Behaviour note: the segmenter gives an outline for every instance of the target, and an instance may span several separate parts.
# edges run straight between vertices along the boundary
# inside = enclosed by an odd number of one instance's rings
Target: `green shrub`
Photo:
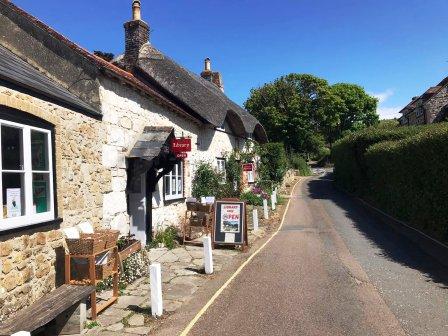
[[[159,230],[155,235],[153,239],[150,243],[149,246],[150,248],[157,247],[161,244],[162,244],[169,249],[172,249],[176,247],[176,243],[178,235],[177,234],[177,230],[175,227],[171,226],[163,230]]]
[[[332,158],[334,165],[334,171],[336,183],[347,190],[361,195],[367,185],[367,175],[368,167],[365,162],[364,155],[369,147],[379,142],[404,139],[424,131],[428,126],[408,127],[397,127],[382,123],[381,127],[370,127],[365,129],[348,135],[335,143],[332,149]]]
[[[379,207],[394,216],[405,221],[441,241],[448,242],[448,209],[447,205],[448,195],[448,124],[443,125],[436,125],[414,136],[397,141],[383,142],[370,147],[365,154],[365,160],[368,167],[368,192],[365,196]]]
[[[232,152],[226,159],[226,186],[222,189],[223,193],[222,197],[239,197],[242,187],[242,166],[240,160],[237,159],[237,152]]]
[[[247,204],[253,205],[256,206],[262,206],[263,204],[263,198],[258,195],[255,194],[251,191],[246,191],[241,194],[240,199],[247,202]]]
[[[310,168],[305,159],[301,156],[296,154],[292,154],[290,158],[289,163],[292,169],[299,170],[301,176],[309,176],[312,174]]]
[[[260,180],[267,181],[271,181],[275,184],[278,184],[282,182],[283,178],[287,171],[288,167],[288,162],[285,149],[283,143],[266,143],[268,144],[261,145],[258,150],[260,158],[260,164],[258,170]]]
[[[335,165],[335,177],[338,184],[349,191],[353,191],[393,216],[404,221],[443,242],[448,243],[448,208],[445,203],[448,198],[448,123],[414,127],[396,127],[384,126],[379,128],[366,130],[353,134],[341,140],[336,144],[332,153]]]
[[[218,196],[219,191],[222,187],[222,183],[223,177],[214,170],[210,163],[201,163],[198,167],[194,178],[192,182],[192,196],[196,198],[200,199],[201,196]]]

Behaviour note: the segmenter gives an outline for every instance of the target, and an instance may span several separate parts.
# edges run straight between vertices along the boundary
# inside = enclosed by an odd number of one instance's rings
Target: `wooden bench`
[[[83,286],[63,285],[40,299],[30,306],[21,310],[15,315],[0,325],[0,335],[4,336],[12,334],[19,331],[26,331],[30,332],[42,330],[45,330],[44,335],[63,335],[78,334],[82,331],[86,317],[86,311],[85,300],[95,290],[95,286]]]

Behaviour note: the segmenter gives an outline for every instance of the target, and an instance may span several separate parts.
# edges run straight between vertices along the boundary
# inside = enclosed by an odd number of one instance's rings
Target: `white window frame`
[[[221,182],[221,184],[225,184],[226,182],[226,164],[226,159],[224,158],[217,158],[217,170],[218,172],[223,174],[223,178]]]
[[[173,200],[180,199],[184,198],[184,171],[183,162],[179,162],[181,163],[176,164],[171,172],[165,175],[163,179],[163,187],[164,199],[167,201]],[[166,191],[166,183],[167,178],[170,182],[169,194]],[[174,176],[176,183],[174,193],[171,184]],[[180,182],[182,186],[181,190],[179,192],[179,179],[180,177]]]
[[[0,232],[23,227],[29,226],[47,221],[54,220],[55,215],[54,202],[54,195],[53,178],[54,180],[53,165],[52,132],[50,130],[0,119],[0,126],[7,126],[18,128],[22,129],[23,164],[23,170],[3,170],[2,163],[2,153],[1,134],[2,128],[0,127],[0,205],[3,206],[3,195],[2,174],[10,172],[24,174],[25,206],[25,213],[23,216],[10,218],[3,218],[3,209],[1,209],[0,218]],[[43,173],[49,175],[49,190],[50,210],[44,213],[34,214],[33,197],[33,189],[32,185],[33,173]],[[40,171],[32,170],[31,139],[31,131],[37,131],[47,134],[48,171]]]

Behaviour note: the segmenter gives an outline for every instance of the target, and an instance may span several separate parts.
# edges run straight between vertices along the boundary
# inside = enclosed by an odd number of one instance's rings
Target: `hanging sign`
[[[173,153],[190,152],[191,150],[191,139],[189,138],[176,138],[171,141],[171,150]]]
[[[176,153],[176,158],[179,159],[186,159],[188,155],[187,154],[187,153],[182,152],[180,153]]]
[[[253,164],[251,163],[247,163],[249,164],[243,164],[243,171],[245,172],[249,172],[254,170],[253,168]]]
[[[220,200],[215,203],[215,214],[213,232],[213,243],[219,245],[247,245],[247,232],[246,209],[246,203],[243,201],[230,201]]]

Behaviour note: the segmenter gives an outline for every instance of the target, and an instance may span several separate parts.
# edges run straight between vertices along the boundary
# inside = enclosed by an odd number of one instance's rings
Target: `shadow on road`
[[[443,288],[448,288],[448,268],[426,253],[418,246],[406,237],[400,234],[385,223],[376,218],[366,209],[354,201],[351,197],[336,189],[332,183],[332,173],[327,174],[308,182],[308,196],[312,199],[321,199],[330,200],[343,210],[348,218],[352,220],[358,231],[382,250],[382,256],[406,266],[420,271],[428,278],[427,281],[432,281],[439,284]]]

